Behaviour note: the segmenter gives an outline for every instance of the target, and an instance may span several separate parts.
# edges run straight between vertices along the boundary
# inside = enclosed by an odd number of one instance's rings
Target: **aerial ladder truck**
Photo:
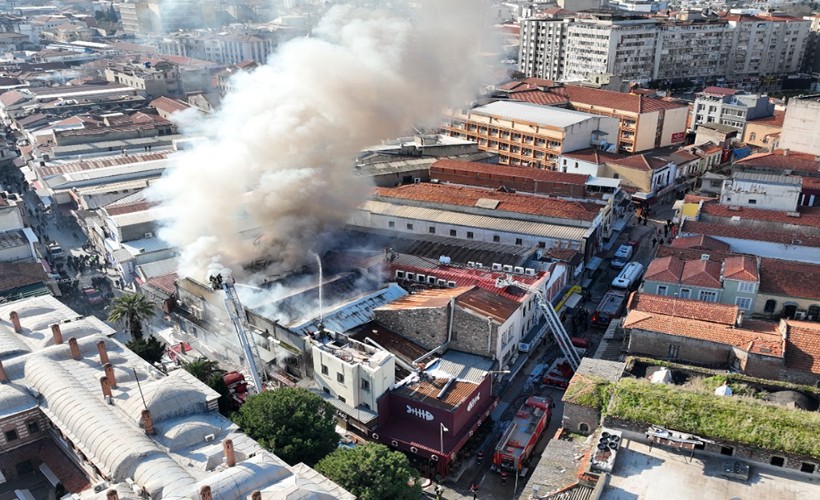
[[[264,389],[264,382],[267,376],[263,370],[260,375],[257,364],[261,364],[257,346],[247,333],[244,326],[245,320],[245,312],[237,293],[232,278],[224,279],[221,274],[209,278],[213,289],[222,288],[226,295],[225,304],[226,311],[232,322],[246,359],[254,387],[257,393],[261,393]]]
[[[564,327],[557,313],[550,302],[544,296],[540,289],[515,280],[512,275],[508,275],[504,278],[497,278],[495,285],[498,288],[505,288],[509,286],[515,286],[535,295],[538,306],[542,312],[564,357],[574,372],[577,370],[580,363],[580,357],[574,347],[569,336]]]

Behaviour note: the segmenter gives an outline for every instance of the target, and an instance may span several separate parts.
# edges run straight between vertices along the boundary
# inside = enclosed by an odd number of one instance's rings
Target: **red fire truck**
[[[494,469],[501,473],[511,473],[515,470],[519,471],[523,468],[523,464],[528,461],[536,445],[550,421],[552,402],[549,398],[532,396],[520,407],[511,423],[496,446],[493,458]]]

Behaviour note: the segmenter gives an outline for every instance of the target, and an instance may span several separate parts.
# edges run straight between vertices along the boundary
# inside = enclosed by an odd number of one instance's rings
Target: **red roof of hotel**
[[[635,94],[571,85],[567,85],[565,89],[570,101],[574,103],[580,103],[601,108],[615,109],[635,113],[645,113],[669,109],[686,108],[686,104],[650,97],[640,94]]]
[[[727,325],[734,325],[738,317],[739,309],[738,305],[731,305],[715,303],[711,303],[693,299],[684,299],[636,292],[630,298],[628,309],[651,313],[666,314],[675,317],[693,319]]]
[[[820,265],[800,262],[763,258],[760,267],[760,293],[765,294],[808,299],[820,300],[820,287],[816,284],[820,283]]]
[[[624,320],[624,328],[634,328],[676,336],[691,338],[721,344],[734,346],[758,354],[776,357],[783,357],[784,343],[783,339],[779,332],[779,327],[778,323],[753,320],[745,320],[740,328],[730,325],[723,325],[701,320],[678,317],[659,313],[653,313],[634,310],[629,312]]]
[[[462,172],[488,174],[496,174],[500,176],[521,178],[547,182],[580,185],[585,185],[589,177],[588,175],[568,173],[542,169],[495,164],[470,162],[446,159],[442,159],[435,162],[431,167],[431,178],[436,169],[445,169],[456,170]]]
[[[735,162],[735,164],[745,166],[766,168],[778,170],[789,170],[807,172],[820,173],[820,162],[815,155],[811,154],[791,151],[785,153],[784,150],[774,150],[776,151],[753,154]]]
[[[791,320],[787,320],[788,330],[785,364],[787,368],[816,374],[820,374],[820,324],[815,322],[811,322]]]
[[[514,193],[507,193],[486,189],[444,184],[420,183],[391,188],[375,188],[375,197],[400,199],[437,204],[475,207],[480,200],[491,200],[498,203],[494,209],[500,211],[549,217],[589,221],[594,220],[601,210],[601,206],[591,203],[568,201],[560,199]]]

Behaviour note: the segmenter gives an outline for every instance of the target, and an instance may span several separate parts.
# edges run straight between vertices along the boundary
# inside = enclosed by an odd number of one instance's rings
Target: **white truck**
[[[634,251],[633,246],[626,244],[619,246],[611,262],[611,267],[620,269],[624,267],[631,259]]]
[[[611,286],[614,288],[629,290],[636,289],[644,270],[643,266],[638,262],[633,261],[626,264],[616,278],[612,281]]]

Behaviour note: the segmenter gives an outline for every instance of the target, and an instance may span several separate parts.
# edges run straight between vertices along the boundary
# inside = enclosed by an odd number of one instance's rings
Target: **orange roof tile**
[[[171,113],[191,108],[192,106],[187,103],[174,99],[162,96],[150,102],[150,106],[156,109]]]
[[[623,328],[632,329],[637,329],[669,335],[689,338],[721,344],[734,346],[757,354],[774,357],[783,357],[784,341],[779,331],[778,323],[753,320],[746,320],[740,328],[729,325],[722,325],[700,320],[678,317],[656,313],[634,310],[629,312],[624,320]]]
[[[634,293],[630,298],[628,309],[651,313],[664,314],[675,317],[692,319],[732,326],[737,321],[739,310],[738,306],[732,305],[705,302],[693,299],[685,299],[642,293]]]
[[[459,296],[456,300],[456,304],[461,307],[469,310],[483,317],[490,317],[500,324],[504,323],[508,319],[516,312],[520,305],[518,301],[513,300],[481,288],[475,288]]]
[[[740,255],[741,256],[732,256],[725,259],[723,265],[723,278],[742,281],[750,281],[757,282],[759,278],[756,262],[752,257]]]
[[[378,310],[395,310],[418,309],[434,309],[444,307],[449,305],[451,299],[456,298],[472,289],[472,286],[466,286],[455,288],[427,289],[411,295],[407,295],[378,308]]]
[[[738,91],[734,89],[727,88],[714,86],[710,86],[703,89],[702,94],[716,95],[723,96],[730,95],[734,95],[738,93]]]
[[[773,116],[764,117],[751,120],[747,120],[747,124],[756,125],[761,125],[775,127],[782,127],[784,122],[785,115],[785,111],[775,110]]]
[[[730,251],[730,245],[709,236],[701,235],[694,235],[696,236],[682,237],[675,238],[670,245],[676,248],[692,248],[708,250],[714,250],[726,252]]]
[[[789,151],[786,155],[784,150],[774,150],[776,151],[753,154],[735,162],[735,164],[747,167],[757,167],[778,170],[789,170],[805,172],[820,173],[820,162],[815,155],[805,153]]]
[[[633,94],[587,87],[567,85],[565,89],[571,103],[575,103],[604,108],[634,113],[646,113],[661,110],[682,108],[687,106],[686,104],[650,97],[640,94]]]
[[[561,92],[554,89],[546,90],[529,89],[525,90],[517,90],[509,94],[509,98],[514,100],[527,102],[542,105],[549,105],[568,104],[569,101],[566,95]]]
[[[796,229],[792,230],[765,230],[758,228],[738,225],[734,226],[723,223],[710,223],[686,220],[680,234],[702,234],[757,241],[763,241],[793,245],[813,247],[820,247],[820,236],[800,232]]]
[[[376,188],[374,194],[376,198],[400,199],[446,205],[475,207],[479,200],[490,200],[497,201],[496,211],[535,215],[547,217],[589,221],[594,220],[600,212],[602,206],[591,203],[578,202],[518,193],[508,193],[478,188],[444,184],[420,183],[391,188]]]
[[[435,177],[434,173],[443,169],[454,170],[459,172],[498,175],[500,180],[506,177],[514,177],[539,181],[566,184],[585,185],[589,177],[588,175],[570,173],[541,169],[507,165],[470,162],[447,159],[443,159],[435,162],[430,168],[431,177]]]
[[[774,222],[788,225],[820,227],[820,207],[798,207],[799,217],[792,216],[785,212],[746,207],[747,206],[741,206],[729,208],[729,206],[716,203],[704,203],[701,210],[702,214],[729,219],[736,217],[740,217],[740,219]]]
[[[717,289],[721,289],[722,285],[720,280],[721,264],[712,260],[690,260],[684,262],[680,283],[688,285]]]
[[[653,157],[649,157],[644,154],[626,156],[606,161],[607,163],[621,166],[637,170],[646,171],[656,170],[667,166],[669,162]]]
[[[762,258],[760,268],[760,293],[789,297],[820,300],[820,287],[816,284],[820,283],[820,265],[767,258]]]
[[[816,374],[820,374],[820,324],[812,322],[790,320],[786,320],[788,329],[785,364],[787,368]]]
[[[678,258],[671,256],[660,258],[654,259],[649,265],[644,275],[644,279],[650,281],[655,281],[679,284],[682,275],[684,262]]]
[[[576,151],[563,153],[562,156],[601,165],[625,157],[625,155],[615,153],[611,153],[591,148],[579,150]]]

